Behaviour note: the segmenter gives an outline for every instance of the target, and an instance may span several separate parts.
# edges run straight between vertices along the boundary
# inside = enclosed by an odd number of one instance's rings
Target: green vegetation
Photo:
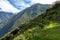
[[[58,4],[55,4],[51,9],[47,9],[46,12],[40,15],[34,19],[29,22],[25,24],[20,25],[19,27],[12,31],[5,37],[0,40],[60,40],[60,6],[59,8],[60,4],[57,6],[56,5]]]
[[[53,26],[50,25],[47,26],[50,27],[51,26],[52,28],[46,28],[46,29],[43,29],[41,30],[41,28],[37,26],[37,27],[31,28],[31,29],[26,30],[23,34],[20,34],[20,35],[14,38],[14,40],[20,40],[21,39],[21,40],[60,40],[60,31],[59,30],[60,30],[60,23],[59,24],[57,22],[56,25],[54,23],[51,23]],[[53,24],[54,24],[54,25]],[[57,24],[58,24],[58,25]],[[53,28],[54,27],[54,28]]]

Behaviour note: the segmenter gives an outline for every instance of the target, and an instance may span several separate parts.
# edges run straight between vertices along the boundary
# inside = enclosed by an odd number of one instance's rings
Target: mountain
[[[48,9],[47,9],[45,13],[41,14],[32,20],[31,20],[27,23],[23,24],[19,26],[17,26],[17,28],[13,30],[3,37],[1,40],[9,40],[7,39],[12,40],[60,40],[60,30],[59,32],[60,28],[60,2],[58,3],[57,3],[52,7]]]
[[[38,3],[33,5],[32,6],[27,8],[21,12],[18,13],[16,19],[17,17],[17,19],[14,24],[13,27],[13,28],[19,26],[19,25],[29,21],[34,18],[46,11],[46,10],[49,5],[45,4],[47,5],[45,5]]]
[[[6,33],[13,29],[14,29],[22,24],[31,20],[41,14],[46,11],[46,10],[49,5],[45,4],[47,5],[37,3],[37,4],[32,5],[31,7],[27,8],[24,10],[20,12],[12,18],[11,19],[7,24],[8,25],[5,25],[0,31],[0,35],[1,33],[0,37],[4,35]]]
[[[12,13],[0,11],[0,29],[3,28],[3,27],[7,22],[14,14]]]

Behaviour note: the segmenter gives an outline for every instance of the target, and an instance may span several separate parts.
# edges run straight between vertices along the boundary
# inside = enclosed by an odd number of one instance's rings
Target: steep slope
[[[16,21],[13,26],[13,28],[19,26],[19,25],[29,21],[30,20],[36,17],[42,13],[46,11],[46,10],[49,5],[45,4],[47,5],[40,4],[38,3],[36,4],[35,4],[28,8],[17,14],[17,16],[18,16]]]
[[[3,38],[0,40],[9,40],[7,39],[12,40],[60,40],[60,30],[59,32],[60,28],[60,3],[56,3],[58,4],[55,4],[52,8],[48,9],[45,13],[40,15],[34,19],[27,23],[19,26],[19,27],[12,31],[7,35]]]
[[[3,26],[7,23],[8,19],[9,19],[15,14],[12,13],[0,11],[0,29],[4,27]]]
[[[4,35],[6,33],[12,29],[13,29],[19,26],[24,23],[29,21],[30,20],[34,18],[40,14],[46,11],[46,10],[49,5],[45,4],[47,5],[40,4],[38,3],[31,6],[32,7],[27,8],[24,10],[20,12],[16,15],[9,21],[7,25],[5,25],[0,31],[0,35],[1,33],[0,37]]]

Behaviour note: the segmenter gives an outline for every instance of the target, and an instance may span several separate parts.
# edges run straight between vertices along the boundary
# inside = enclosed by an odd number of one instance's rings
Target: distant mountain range
[[[0,37],[4,35],[4,34],[8,32],[12,29],[14,29],[22,24],[27,22],[33,19],[39,15],[46,11],[47,7],[51,5],[44,4],[40,4],[39,3],[32,5],[32,6],[27,8],[20,12],[16,15],[12,17],[6,25],[1,29],[0,30]]]
[[[3,27],[7,22],[14,14],[12,13],[0,11],[0,29],[3,28]]]

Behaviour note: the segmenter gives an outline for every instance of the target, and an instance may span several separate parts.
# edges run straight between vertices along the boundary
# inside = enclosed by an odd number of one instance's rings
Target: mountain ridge
[[[7,23],[7,21],[15,14],[8,12],[6,12],[0,11],[0,27],[4,27],[2,26]]]
[[[11,32],[10,32],[8,36],[4,37],[3,40],[5,39],[6,40],[10,39],[11,40],[23,40],[23,38],[27,40],[58,40],[56,39],[60,40],[60,30],[59,32],[60,28],[60,7],[59,7],[60,3],[59,5],[55,7],[54,5],[51,9],[47,9],[45,13],[38,16],[34,19],[29,22],[30,23],[20,25],[20,26]],[[56,4],[55,3],[55,5],[56,5]],[[59,11],[58,9],[59,8]],[[17,37],[16,38],[16,36],[17,36]]]
[[[13,29],[19,26],[24,23],[29,21],[30,20],[31,20],[40,14],[46,11],[46,10],[49,5],[45,5],[37,4],[39,5],[36,4],[32,6],[27,8],[24,10],[20,12],[16,15],[10,20],[9,20],[8,24],[4,26],[5,27],[0,30],[1,37],[3,35],[12,29]]]

